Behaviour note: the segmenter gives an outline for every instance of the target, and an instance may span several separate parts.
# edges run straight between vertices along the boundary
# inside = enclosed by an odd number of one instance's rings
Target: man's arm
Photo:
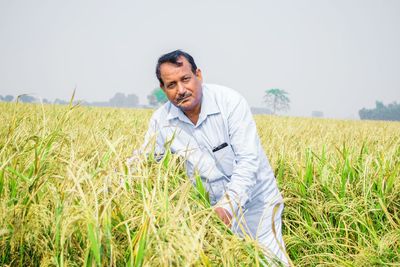
[[[149,122],[148,129],[145,135],[143,143],[139,149],[134,150],[131,157],[127,159],[127,164],[130,165],[134,162],[138,160],[144,155],[148,155],[153,152],[156,158],[163,155],[165,151],[163,142],[162,137],[160,134],[160,129],[159,124],[153,115]]]
[[[260,163],[259,155],[260,147],[260,143],[255,122],[248,105],[242,97],[238,97],[235,103],[230,103],[231,108],[227,118],[228,122],[228,129],[231,143],[235,156],[235,162],[232,175],[231,180],[227,185],[227,189],[224,197],[218,206],[223,208],[229,212],[231,216],[238,215],[240,209],[247,202],[256,182],[257,174]],[[220,218],[223,220],[226,218]]]

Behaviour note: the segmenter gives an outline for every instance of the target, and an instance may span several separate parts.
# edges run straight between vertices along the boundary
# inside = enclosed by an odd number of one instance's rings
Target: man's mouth
[[[188,100],[188,98],[184,98],[184,99],[179,100],[177,104],[177,105],[181,105],[182,104]]]
[[[182,104],[188,100],[190,99],[188,98],[192,95],[190,94],[189,94],[185,96],[177,99],[177,104],[178,106]]]

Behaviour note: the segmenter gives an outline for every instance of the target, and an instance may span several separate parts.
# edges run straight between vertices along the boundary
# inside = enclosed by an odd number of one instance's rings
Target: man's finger
[[[215,207],[215,212],[216,212],[218,216],[223,222],[225,224],[229,227],[230,227],[232,217],[231,219],[231,217],[230,213],[225,209],[221,207],[217,207],[216,209]]]

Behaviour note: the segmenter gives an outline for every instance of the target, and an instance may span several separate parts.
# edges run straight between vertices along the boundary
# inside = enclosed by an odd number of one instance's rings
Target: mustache
[[[178,104],[180,104],[182,102],[188,97],[192,96],[193,95],[189,92],[185,93],[185,94],[178,97],[177,100]]]

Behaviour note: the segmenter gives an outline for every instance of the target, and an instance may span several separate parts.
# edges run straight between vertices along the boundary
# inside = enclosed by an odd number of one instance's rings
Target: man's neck
[[[199,104],[196,108],[190,111],[183,111],[184,113],[194,125],[196,125],[198,121],[201,110],[201,105]]]

